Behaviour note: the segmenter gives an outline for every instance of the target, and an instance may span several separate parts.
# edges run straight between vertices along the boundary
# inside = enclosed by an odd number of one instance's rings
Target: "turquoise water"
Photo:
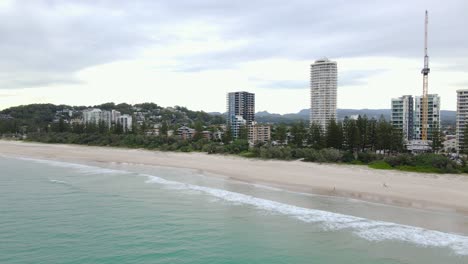
[[[101,164],[83,165],[64,162],[6,157],[0,157],[0,263],[374,263],[468,263],[468,237],[464,231],[468,222],[465,217],[431,213],[364,203],[349,200],[292,193],[273,188],[208,177],[196,171],[124,164]],[[406,223],[430,222],[436,225],[446,225],[448,230],[438,231],[397,223],[401,218]]]

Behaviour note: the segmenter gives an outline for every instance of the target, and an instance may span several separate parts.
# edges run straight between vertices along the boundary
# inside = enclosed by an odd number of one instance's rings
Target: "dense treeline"
[[[313,124],[308,128],[304,122],[299,122],[293,125],[290,129],[289,140],[288,139],[288,128],[284,125],[280,125],[274,128],[273,135],[273,139],[280,143],[289,142],[289,145],[300,148],[309,147],[318,150],[328,148],[352,152],[381,151],[385,154],[404,152],[404,147],[403,136],[400,130],[392,128],[394,127],[382,117],[378,120],[359,116],[356,120],[345,118],[343,122],[337,122],[333,119],[327,126],[325,133],[318,124]]]
[[[249,146],[246,128],[241,129],[239,140],[232,139],[230,130],[225,131],[221,140],[210,140],[203,138],[201,131],[207,130],[216,131],[223,129],[218,125],[225,122],[222,116],[213,116],[201,111],[191,111],[183,107],[164,108],[152,103],[137,104],[137,105],[107,103],[95,107],[107,110],[115,109],[123,113],[131,113],[137,111],[157,113],[158,117],[160,137],[147,133],[152,127],[148,120],[138,124],[134,121],[131,131],[124,131],[122,126],[116,125],[109,126],[104,123],[86,125],[77,123],[71,125],[61,116],[57,121],[57,112],[70,107],[65,105],[57,106],[51,104],[22,106],[6,109],[0,113],[12,117],[0,119],[0,135],[15,134],[27,135],[26,140],[50,143],[59,143],[153,149],[164,151],[179,151],[183,152],[200,151],[208,153],[231,154],[266,159],[295,160],[356,164],[367,164],[373,168],[446,173],[465,172],[465,163],[462,159],[457,163],[442,155],[428,154],[414,156],[406,153],[402,132],[394,127],[382,117],[378,120],[364,116],[353,119],[346,118],[339,122],[331,120],[324,131],[317,123],[309,125],[302,121],[289,125],[282,124],[272,126],[272,142]],[[168,131],[176,129],[187,122],[195,128],[196,134],[191,140],[184,140],[176,136],[168,136]],[[441,145],[441,134],[436,132],[433,139],[433,152],[437,152]]]
[[[61,117],[68,121],[72,118],[81,118],[81,111],[87,108],[97,108],[108,111],[112,110],[116,110],[124,114],[132,114],[136,112],[143,112],[147,114],[143,126],[149,128],[151,124],[160,123],[167,124],[172,127],[167,129],[174,129],[183,124],[194,125],[199,122],[205,125],[215,125],[224,124],[225,120],[224,116],[214,116],[202,111],[192,111],[184,107],[165,108],[153,103],[144,103],[132,105],[124,103],[116,104],[111,102],[88,107],[84,106],[55,105],[53,104],[34,104],[18,106],[5,109],[0,112],[4,117],[0,119],[0,134],[13,134],[17,133],[21,134],[35,132],[58,132],[51,128],[58,120]],[[73,115],[68,117],[68,113],[60,114],[61,110],[73,110]],[[151,119],[157,115],[157,120]]]

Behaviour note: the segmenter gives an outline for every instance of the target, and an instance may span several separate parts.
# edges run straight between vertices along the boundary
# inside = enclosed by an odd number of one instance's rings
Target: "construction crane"
[[[428,46],[427,42],[428,38],[428,12],[426,9],[425,16],[425,25],[424,48],[424,54],[425,52],[424,61],[424,68],[420,71],[423,75],[423,84],[422,107],[422,122],[421,127],[422,125],[421,138],[423,140],[427,140],[428,122],[428,75],[430,71],[429,64],[429,59],[427,49],[428,51]]]

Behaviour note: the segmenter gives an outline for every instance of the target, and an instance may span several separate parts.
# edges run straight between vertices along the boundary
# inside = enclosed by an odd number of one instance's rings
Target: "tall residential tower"
[[[243,91],[241,92],[232,92],[227,94],[227,118],[228,126],[231,130],[232,135],[235,139],[239,136],[240,128],[243,126],[251,126],[255,119],[255,94]]]
[[[414,130],[414,139],[421,140],[432,140],[432,133],[433,129],[440,129],[440,106],[441,98],[436,94],[427,94],[427,118],[424,117],[424,111],[423,107],[425,103],[424,100],[424,96],[415,96],[415,107]],[[423,124],[425,123],[427,124],[426,139],[424,139],[423,134]]]
[[[399,129],[403,131],[404,138],[409,141],[413,139],[414,131],[414,98],[410,95],[406,95],[401,97],[392,99],[391,110],[391,122],[394,128]]]
[[[317,60],[311,66],[311,83],[310,81],[311,97],[310,122],[318,124],[325,130],[330,120],[335,119],[337,112],[337,63],[326,58]]]
[[[456,133],[457,151],[463,153],[467,152],[465,150],[466,146],[465,147],[464,140],[464,136],[465,128],[468,122],[468,89],[464,89],[460,90],[457,90],[457,102],[456,125]]]

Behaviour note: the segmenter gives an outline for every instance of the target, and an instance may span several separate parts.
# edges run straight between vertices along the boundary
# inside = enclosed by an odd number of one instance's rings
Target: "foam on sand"
[[[335,231],[340,230],[348,230],[360,237],[370,241],[380,241],[391,240],[402,241],[424,247],[447,247],[451,249],[456,253],[462,255],[468,255],[468,237],[460,235],[441,232],[417,227],[367,219],[353,216],[313,209],[299,207],[282,203],[224,190],[172,181],[167,180],[156,176],[145,174],[141,175],[148,177],[147,183],[153,183],[160,184],[170,189],[199,191],[199,192],[236,204],[250,205],[258,209],[289,216],[304,222],[311,223],[316,223],[325,230]]]

